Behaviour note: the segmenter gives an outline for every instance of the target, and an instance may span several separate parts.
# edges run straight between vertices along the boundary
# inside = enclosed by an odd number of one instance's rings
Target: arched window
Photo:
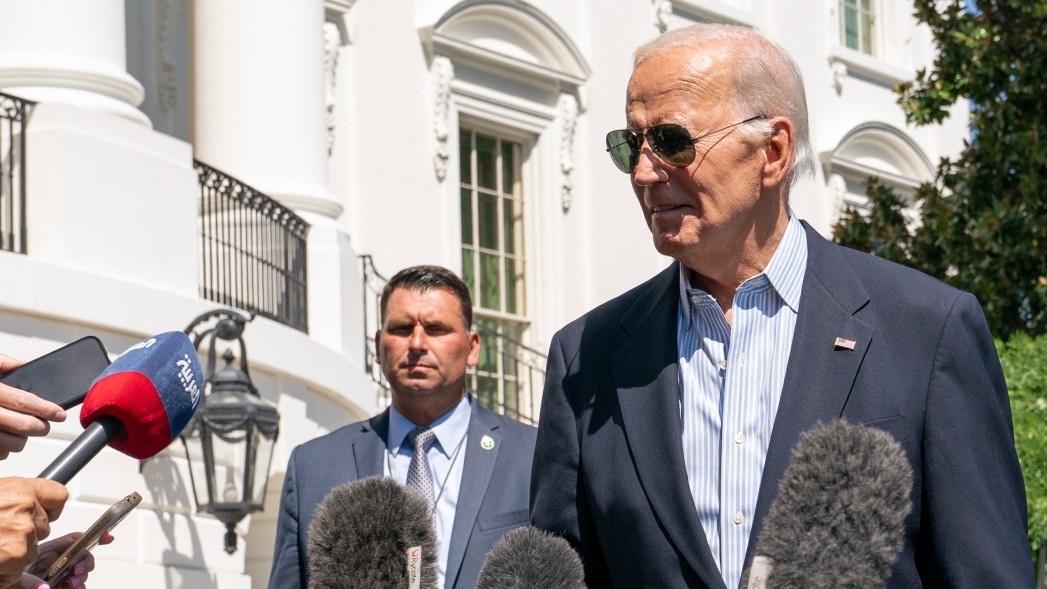
[[[544,340],[542,310],[541,277],[542,259],[550,259],[555,253],[541,250],[540,231],[556,231],[561,217],[570,210],[574,180],[574,132],[585,106],[584,85],[591,71],[567,34],[547,15],[523,2],[466,0],[453,7],[434,26],[421,31],[433,82],[434,112],[434,172],[444,188],[446,202],[460,210],[462,276],[470,287],[482,339],[495,347],[484,346],[472,386],[483,403],[523,419],[537,419],[535,404],[542,384],[526,379],[519,354],[508,351]]]
[[[866,123],[855,128],[845,135],[826,160],[826,176],[835,201],[834,208],[838,215],[848,206],[861,210],[869,208],[864,183],[871,176],[876,176],[908,204],[907,217],[915,220],[914,195],[919,185],[934,178],[934,167],[922,151],[909,137],[899,130],[883,123]]]

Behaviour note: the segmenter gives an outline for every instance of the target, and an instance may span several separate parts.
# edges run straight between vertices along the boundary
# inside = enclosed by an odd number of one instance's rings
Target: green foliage
[[[899,101],[909,121],[920,125],[941,122],[958,99],[967,98],[975,105],[970,118],[972,136],[959,158],[942,160],[935,181],[920,187],[917,197],[920,207],[920,226],[908,242],[898,241],[904,252],[890,252],[894,259],[917,267],[973,294],[980,299],[993,332],[1006,339],[1016,332],[1044,333],[1047,328],[1047,95],[1047,0],[981,0],[977,12],[965,12],[963,0],[915,0],[916,18],[929,26],[939,52],[931,71],[919,70],[914,81],[898,85]],[[862,236],[856,226],[869,221],[850,214],[835,231],[842,239]],[[893,228],[869,229],[871,235],[886,235],[905,228],[903,220],[876,213],[876,202],[870,219],[891,221]],[[889,207],[895,205],[881,198],[879,202]]]
[[[1047,544],[1047,335],[1034,338],[1022,333],[1017,333],[1005,343],[997,339],[998,351],[1008,385],[1015,430],[1015,440],[1025,482],[1029,512],[1029,538],[1031,547],[1034,553]]]
[[[894,194],[892,190],[875,177],[869,177],[865,183],[870,209],[866,217],[860,210],[848,207],[833,230],[833,237],[836,242],[851,248],[858,249],[898,263],[911,264],[910,255],[912,247],[912,237],[906,227],[906,222],[903,214],[904,202]]]

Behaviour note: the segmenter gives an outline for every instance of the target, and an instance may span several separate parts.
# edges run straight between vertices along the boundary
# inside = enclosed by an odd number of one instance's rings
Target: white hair
[[[731,81],[733,85],[732,106],[740,113],[761,114],[771,118],[784,115],[792,122],[794,133],[794,153],[787,177],[786,186],[805,175],[814,174],[815,156],[810,140],[809,121],[804,86],[801,73],[794,60],[778,45],[753,29],[746,27],[714,23],[701,23],[667,32],[638,48],[634,55],[634,70],[647,60],[683,49],[695,49],[716,40],[715,51],[721,54],[721,61],[731,67]],[[771,131],[764,121],[758,120],[752,122],[749,133],[758,128],[763,132]]]

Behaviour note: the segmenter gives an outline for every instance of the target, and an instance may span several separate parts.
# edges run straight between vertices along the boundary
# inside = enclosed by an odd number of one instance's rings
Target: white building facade
[[[404,266],[432,262],[460,271],[473,288],[479,318],[495,342],[475,379],[491,402],[524,419],[537,419],[542,353],[558,327],[663,269],[669,260],[656,253],[626,177],[604,153],[603,134],[624,125],[624,95],[634,49],[660,32],[700,21],[728,22],[760,29],[794,56],[805,75],[818,174],[792,190],[792,208],[826,236],[844,205],[864,202],[862,181],[873,173],[905,194],[935,175],[934,161],[959,153],[967,132],[965,103],[941,127],[908,127],[891,88],[934,60],[930,33],[913,22],[911,3],[901,0],[83,0],[0,0],[0,267],[0,352],[28,360],[84,335],[97,335],[114,355],[150,334],[181,329],[209,309],[228,307],[261,312],[244,330],[255,385],[282,415],[265,510],[239,523],[239,550],[223,551],[223,524],[197,513],[181,443],[142,463],[107,448],[70,483],[71,501],[52,529],[55,535],[84,528],[116,499],[138,490],[144,502],[116,531],[116,544],[97,548],[92,587],[265,588],[275,532],[276,509],[288,454],[295,445],[378,411],[385,398],[371,371],[375,287]],[[207,262],[220,240],[212,223],[220,208],[203,199],[214,171],[241,199],[304,229],[304,258],[281,267],[284,280],[251,287],[282,299],[270,307],[222,297],[244,270],[232,262]],[[74,411],[69,421],[2,463],[5,475],[34,476],[81,431]],[[247,249],[275,251],[278,247],[250,241]],[[211,272],[232,275],[232,282],[213,282]]]

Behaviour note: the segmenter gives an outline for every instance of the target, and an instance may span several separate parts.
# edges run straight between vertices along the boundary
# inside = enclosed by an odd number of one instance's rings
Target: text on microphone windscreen
[[[93,383],[86,396],[80,416],[82,425],[86,427],[102,416],[110,416],[123,424],[125,431],[110,442],[110,446],[135,458],[143,459],[156,455],[171,443],[187,425],[200,402],[204,385],[203,371],[196,351],[188,337],[183,332],[166,332],[155,336],[131,347],[113,362]]]

